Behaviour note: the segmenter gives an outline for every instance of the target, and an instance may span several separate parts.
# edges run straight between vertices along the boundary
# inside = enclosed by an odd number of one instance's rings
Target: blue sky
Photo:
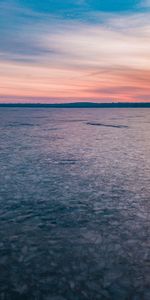
[[[82,11],[86,10],[91,11],[107,11],[111,12],[118,11],[134,10],[138,8],[137,7],[139,3],[139,1],[133,0],[125,0],[127,1],[119,0],[107,0],[109,1],[103,0],[98,1],[86,0],[76,0],[78,1],[70,0],[64,0],[66,1],[60,0],[54,0],[56,1],[51,0],[43,1],[45,2],[38,0],[25,0],[23,1],[18,1],[18,5],[20,3],[25,6],[34,10],[41,12],[53,12],[57,14],[58,12],[60,13],[64,11],[73,11],[74,13],[80,9]]]
[[[132,11],[136,11],[148,6],[148,1],[130,0],[107,0],[109,1],[103,0],[75,0],[48,0],[44,1],[36,0],[1,0],[1,5],[2,3],[5,7],[8,6],[12,7],[15,6],[20,6],[26,8],[31,9],[37,12],[51,13],[55,13],[56,14],[70,11],[74,14],[80,10],[81,12],[88,11],[90,12],[93,11],[118,12]]]
[[[109,101],[116,99],[134,101],[137,99],[149,99],[148,83],[150,70],[149,61],[150,43],[149,39],[150,27],[150,0],[137,1],[135,0],[103,0],[99,1],[85,0],[49,0],[45,1],[37,0],[0,0],[0,78],[1,82],[0,91],[0,99],[23,99],[28,99],[37,98],[64,101],[74,99]]]

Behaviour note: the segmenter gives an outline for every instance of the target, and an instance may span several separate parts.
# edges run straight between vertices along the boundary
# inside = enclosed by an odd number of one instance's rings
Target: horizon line
[[[36,108],[40,107],[60,108],[108,108],[106,107],[111,108],[127,108],[141,107],[150,108],[150,102],[104,102],[100,103],[96,102],[72,102],[66,103],[68,102],[60,103],[43,103],[39,102],[35,103],[31,102],[30,103],[20,102],[22,103],[17,102],[13,103],[9,102],[2,102],[4,103],[0,103],[0,107],[26,107],[30,108],[34,107]]]

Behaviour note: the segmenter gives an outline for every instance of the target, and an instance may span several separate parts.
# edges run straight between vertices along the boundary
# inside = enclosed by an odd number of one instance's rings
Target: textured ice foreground
[[[150,300],[150,295],[150,142],[149,138],[150,128],[150,109],[25,109],[1,108],[0,113],[0,300],[125,300]]]

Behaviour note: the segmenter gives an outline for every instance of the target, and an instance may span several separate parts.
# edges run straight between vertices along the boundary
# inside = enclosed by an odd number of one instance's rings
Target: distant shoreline
[[[0,108],[4,107],[15,108],[150,108],[150,102],[129,103],[125,102],[121,103],[120,102],[116,103],[101,103],[83,102],[75,102],[73,103],[57,103],[53,104],[43,103],[0,103]]]

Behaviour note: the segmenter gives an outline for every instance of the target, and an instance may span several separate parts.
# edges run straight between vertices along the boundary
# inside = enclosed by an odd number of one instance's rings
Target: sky
[[[25,102],[56,103],[84,101],[97,102],[150,102],[150,0],[53,0],[0,0],[0,102]]]

